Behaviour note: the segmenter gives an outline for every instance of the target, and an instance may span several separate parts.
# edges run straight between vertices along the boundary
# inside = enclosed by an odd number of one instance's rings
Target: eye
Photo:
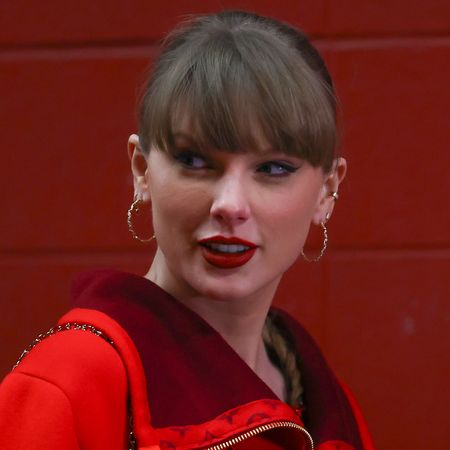
[[[265,174],[272,177],[280,177],[287,176],[291,173],[295,172],[299,168],[291,164],[285,162],[277,161],[270,161],[262,164],[258,166],[257,171],[258,172]]]
[[[182,165],[187,168],[195,170],[203,169],[209,167],[204,157],[192,151],[188,150],[182,150],[174,155],[174,159],[178,161]]]

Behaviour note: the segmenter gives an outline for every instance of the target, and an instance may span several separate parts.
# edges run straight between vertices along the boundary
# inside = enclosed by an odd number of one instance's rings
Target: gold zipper
[[[294,422],[288,421],[280,421],[276,422],[273,422],[263,425],[257,427],[220,443],[206,448],[203,450],[224,450],[243,441],[256,435],[273,429],[287,427],[296,429],[302,432],[306,437],[310,445],[309,450],[314,450],[314,444],[311,436],[308,431],[299,425]]]

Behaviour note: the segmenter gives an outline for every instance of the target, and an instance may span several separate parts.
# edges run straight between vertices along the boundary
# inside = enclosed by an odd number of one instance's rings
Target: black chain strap
[[[105,333],[91,325],[87,324],[82,324],[75,322],[68,322],[68,323],[51,328],[47,332],[39,334],[32,342],[32,343],[25,348],[14,365],[12,370],[16,369],[21,362],[30,352],[33,349],[41,342],[45,339],[62,331],[79,330],[89,332],[103,339],[115,348],[115,344]],[[128,450],[137,450],[137,444],[133,430],[133,420],[131,412],[131,407],[129,404],[129,429]]]

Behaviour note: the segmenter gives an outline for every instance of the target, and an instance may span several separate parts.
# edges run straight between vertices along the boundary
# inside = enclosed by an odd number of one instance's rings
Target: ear
[[[324,182],[320,193],[312,220],[314,224],[318,225],[322,222],[326,222],[331,217],[336,201],[336,200],[332,195],[334,192],[338,194],[339,186],[346,174],[347,168],[347,163],[345,159],[340,157],[335,160],[331,171],[327,174],[325,174]]]
[[[131,168],[133,176],[134,192],[135,197],[138,197],[145,202],[150,200],[148,185],[148,170],[147,159],[140,146],[138,134],[133,134],[129,137],[128,144],[128,155],[131,162]]]

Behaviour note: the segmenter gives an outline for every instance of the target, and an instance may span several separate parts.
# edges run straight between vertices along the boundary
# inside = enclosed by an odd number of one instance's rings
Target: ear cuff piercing
[[[332,197],[335,202],[338,200],[339,196],[339,195],[337,191],[333,191],[331,192],[330,192],[329,196]]]

